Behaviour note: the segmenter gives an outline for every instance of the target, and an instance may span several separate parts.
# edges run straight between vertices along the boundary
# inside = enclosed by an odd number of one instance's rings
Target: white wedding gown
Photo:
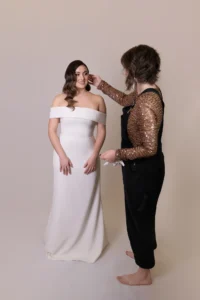
[[[97,170],[88,175],[84,174],[84,165],[93,151],[95,139],[93,134],[95,126],[98,122],[105,124],[106,120],[106,115],[93,109],[81,107],[75,107],[75,111],[67,107],[52,107],[50,113],[50,118],[59,118],[61,131],[60,136],[60,142],[65,152],[72,162],[73,166],[71,175],[65,176],[60,170],[60,164],[58,156],[54,149],[53,158],[54,178],[53,199],[45,236],[45,247],[48,259],[57,260],[77,260],[92,263],[98,259],[107,243],[104,227],[104,223],[100,193],[100,166],[98,161]]]

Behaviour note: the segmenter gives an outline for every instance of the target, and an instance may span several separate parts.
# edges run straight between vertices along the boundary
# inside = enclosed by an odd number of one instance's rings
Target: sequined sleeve
[[[157,152],[158,140],[158,134],[162,119],[163,115],[163,109],[162,104],[158,96],[152,93],[146,93],[139,98],[134,113],[131,112],[128,127],[127,129],[129,134],[129,137],[133,145],[137,144],[134,148],[118,149],[116,152],[116,159],[125,160],[133,160],[139,158],[154,156]],[[137,128],[132,127],[133,123],[137,124]]]
[[[111,98],[116,102],[122,106],[128,106],[133,104],[135,100],[136,96],[136,92],[135,91],[129,94],[128,95],[114,88],[106,82],[102,80],[99,85],[98,88],[100,90],[105,94],[109,96]]]

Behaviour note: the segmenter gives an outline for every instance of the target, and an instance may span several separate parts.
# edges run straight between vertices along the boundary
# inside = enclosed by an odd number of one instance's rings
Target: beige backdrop
[[[15,0],[2,2],[0,7],[1,56],[0,78],[1,90],[1,169],[1,233],[4,238],[2,257],[8,257],[11,250],[18,254],[18,235],[23,233],[24,237],[23,243],[26,250],[26,236],[31,236],[41,243],[51,201],[52,187],[52,150],[47,137],[47,125],[50,105],[55,95],[60,92],[64,82],[64,73],[67,66],[73,59],[81,59],[86,63],[92,73],[100,74],[102,78],[121,90],[125,89],[120,58],[124,51],[137,44],[144,43],[154,47],[159,51],[162,61],[162,71],[159,84],[162,89],[166,106],[163,143],[166,160],[166,177],[158,208],[157,225],[159,239],[161,244],[171,249],[172,257],[176,252],[178,264],[185,260],[198,256],[200,248],[199,235],[199,172],[200,168],[199,153],[200,148],[199,135],[200,116],[199,91],[199,72],[200,66],[199,55],[200,47],[199,32],[200,24],[199,17],[200,1],[141,1],[126,0],[122,1],[107,0],[95,1],[66,1],[62,0],[52,1]],[[102,192],[106,223],[111,239],[124,227],[124,213],[121,170],[107,166],[102,168]],[[108,98],[104,96],[108,111],[107,138],[103,149],[118,148],[120,143],[120,120],[121,108]],[[94,89],[94,93],[100,93]]]

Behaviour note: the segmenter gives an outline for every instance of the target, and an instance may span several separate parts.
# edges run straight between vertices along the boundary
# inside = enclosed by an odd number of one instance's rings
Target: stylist
[[[139,268],[136,273],[116,277],[122,284],[131,285],[151,285],[152,279],[150,270],[154,267],[155,263],[154,251],[157,247],[155,229],[155,219],[157,202],[163,185],[165,170],[164,158],[161,141],[163,128],[164,102],[163,101],[161,91],[156,84],[160,70],[160,57],[156,50],[149,46],[145,45],[138,45],[125,52],[121,58],[121,62],[125,72],[127,91],[133,88],[133,92],[127,95],[117,90],[96,75],[90,75],[90,82],[105,94],[124,107],[121,119],[121,134],[122,136],[121,149],[113,150],[108,150],[101,155],[101,159],[112,163],[122,159],[125,165],[122,169],[124,189],[127,229],[132,251],[126,251],[127,255],[134,259]]]

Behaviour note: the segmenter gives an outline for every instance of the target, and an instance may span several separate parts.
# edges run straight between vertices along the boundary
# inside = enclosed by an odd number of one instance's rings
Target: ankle
[[[146,275],[150,274],[150,269],[144,269],[139,267],[138,271],[136,271],[142,275]]]

